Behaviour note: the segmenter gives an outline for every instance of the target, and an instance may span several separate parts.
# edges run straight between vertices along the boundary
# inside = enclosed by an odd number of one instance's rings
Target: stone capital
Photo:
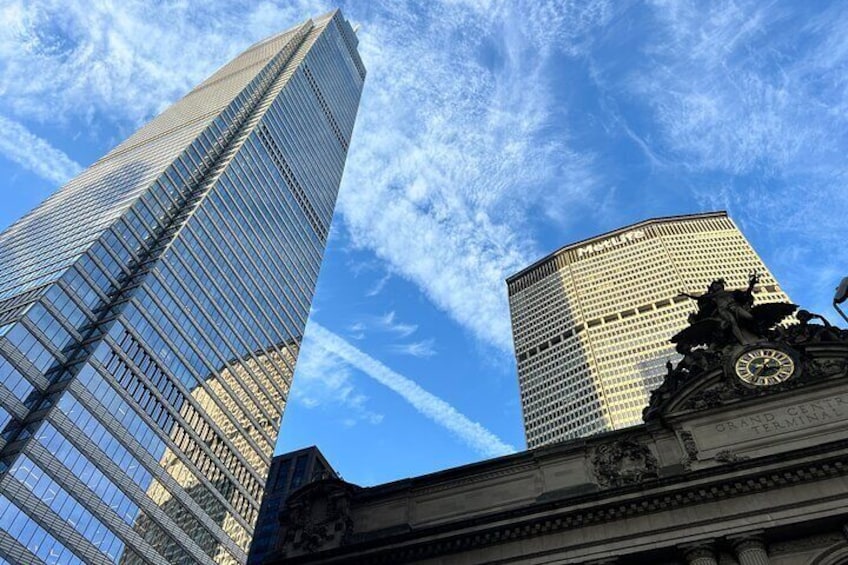
[[[705,540],[705,541],[682,545],[678,547],[682,552],[688,565],[717,565],[716,553],[715,553],[713,540]]]
[[[763,531],[753,531],[727,537],[739,561],[740,565],[768,565],[769,560],[765,542],[763,536]]]
[[[727,538],[735,552],[741,552],[750,549],[758,549],[765,550],[765,541],[761,535],[751,534],[743,534],[745,535],[729,536]]]

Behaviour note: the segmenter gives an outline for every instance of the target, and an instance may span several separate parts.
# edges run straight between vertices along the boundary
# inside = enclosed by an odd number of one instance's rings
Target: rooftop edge
[[[631,224],[594,236],[577,241],[566,245],[537,260],[520,271],[506,278],[506,283],[509,284],[519,279],[554,257],[571,249],[584,246],[589,243],[616,235],[636,228],[659,223],[672,221],[705,219],[707,218],[728,217],[727,211],[722,210],[718,211],[650,218]]]

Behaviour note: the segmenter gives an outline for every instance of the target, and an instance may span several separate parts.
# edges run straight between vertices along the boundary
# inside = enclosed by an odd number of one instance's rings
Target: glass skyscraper
[[[244,563],[312,297],[354,123],[365,74],[351,26],[337,10],[255,44],[0,235],[0,563]]]

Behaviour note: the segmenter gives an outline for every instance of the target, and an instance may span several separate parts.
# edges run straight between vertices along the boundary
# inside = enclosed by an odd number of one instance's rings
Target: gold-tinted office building
[[[227,441],[255,472],[250,476],[246,470],[237,478],[244,488],[264,488],[256,483],[265,479],[270,469],[268,457],[256,447],[263,445],[263,434],[274,434],[286,406],[299,347],[297,341],[277,345],[282,353],[258,351],[242,359],[232,359],[217,372],[209,375],[204,386],[198,386],[191,393],[192,401],[180,404],[180,417],[193,425],[191,432],[182,427],[173,427],[170,441],[158,464],[168,473],[161,482],[153,482],[147,491],[147,496],[170,515],[181,529],[189,533],[215,562],[224,565],[237,565],[231,552],[251,542],[251,534],[235,516],[222,511],[221,501],[236,505],[239,500],[238,487],[225,474],[211,466],[205,467],[206,479],[215,486],[215,496],[192,471],[192,464],[202,468],[207,457],[201,445],[223,460],[227,456]],[[168,554],[175,543],[146,516],[139,516],[132,528],[153,546]],[[140,555],[126,554],[119,561],[120,565],[139,565],[147,563]],[[184,500],[190,499],[206,512],[201,521],[187,510]],[[204,411],[221,430],[226,441],[210,426],[202,424],[200,416]],[[232,541],[222,543],[207,531],[207,528],[225,532]],[[249,523],[255,523],[259,510],[245,508],[251,512]],[[174,485],[186,492],[181,498],[173,495]],[[249,411],[242,410],[241,405],[250,407]],[[242,387],[241,383],[248,383],[248,388]]]
[[[745,288],[753,270],[761,276],[754,292],[756,302],[789,301],[770,272],[726,213],[719,212],[648,220],[563,247],[507,279],[512,325],[526,438],[529,448],[641,423],[641,412],[647,404],[651,390],[662,382],[666,361],[677,357],[667,338],[686,326],[688,314],[696,309],[694,303],[679,293],[702,294],[713,279],[724,277],[729,288]]]

